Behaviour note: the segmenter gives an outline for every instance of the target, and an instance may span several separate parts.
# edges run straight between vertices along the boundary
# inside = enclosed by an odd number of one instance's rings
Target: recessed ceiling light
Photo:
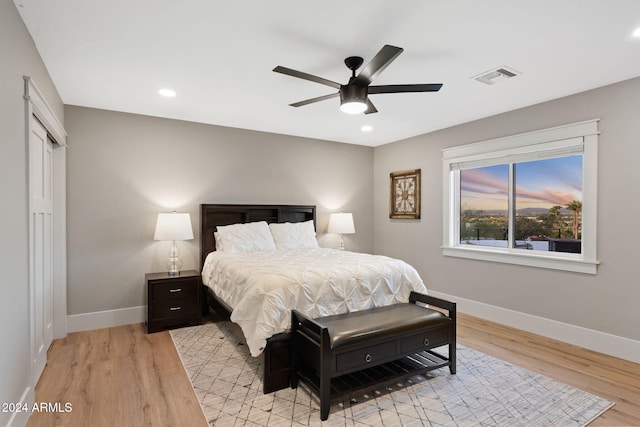
[[[639,37],[640,39],[640,27],[636,29],[635,29],[632,34],[635,37]]]
[[[365,132],[369,132],[372,131],[373,127],[370,125],[364,125],[361,127],[361,131]]]
[[[162,96],[167,97],[174,97],[176,96],[176,92],[170,89],[166,89],[161,89],[157,92]]]

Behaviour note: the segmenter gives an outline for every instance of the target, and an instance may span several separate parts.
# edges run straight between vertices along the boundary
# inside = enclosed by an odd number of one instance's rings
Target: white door
[[[33,377],[35,385],[45,366],[47,358],[47,351],[53,339],[53,239],[53,223],[52,219],[53,205],[53,145],[44,128],[33,116],[29,146],[30,217],[30,291]]]

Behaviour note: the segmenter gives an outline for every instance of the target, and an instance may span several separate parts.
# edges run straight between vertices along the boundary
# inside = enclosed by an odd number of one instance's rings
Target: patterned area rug
[[[246,346],[238,341],[229,328],[229,322],[220,322],[170,331],[172,337],[210,425],[217,426],[497,426],[583,426],[611,407],[613,403],[575,388],[463,346],[458,347],[457,374],[452,376],[446,368],[430,372],[426,377],[416,376],[405,382],[376,391],[356,400],[333,404],[327,421],[320,422],[318,400],[302,385],[295,390],[287,389],[266,395],[262,394],[262,386],[259,359],[251,357]]]

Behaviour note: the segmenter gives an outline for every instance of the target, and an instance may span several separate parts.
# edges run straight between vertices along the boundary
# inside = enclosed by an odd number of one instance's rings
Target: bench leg
[[[330,378],[326,375],[321,375],[320,382],[320,415],[321,421],[327,420],[329,415],[331,399],[330,394]]]
[[[456,374],[456,345],[455,341],[449,343],[449,369],[451,374]]]
[[[291,345],[291,350],[292,348],[291,357],[290,383],[291,389],[296,389],[298,384],[298,371],[299,367],[298,354],[298,349],[294,342],[296,338],[292,332]]]
[[[331,352],[328,329],[326,328],[322,328],[320,336],[320,349],[321,353],[320,358],[320,372],[318,372],[319,377],[320,409],[320,415],[321,421],[327,420],[330,412],[331,396],[331,364],[333,359]]]
[[[298,328],[298,319],[294,310],[291,314],[291,323],[290,344],[289,348],[290,354],[290,385],[292,389],[296,389],[298,384],[298,375],[299,363],[298,356],[299,352],[298,341],[299,337],[297,332]]]

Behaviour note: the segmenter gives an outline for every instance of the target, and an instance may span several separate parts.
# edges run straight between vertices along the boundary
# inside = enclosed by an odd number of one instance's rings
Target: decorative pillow
[[[215,232],[214,233],[214,238],[215,242],[216,250],[217,251],[221,252],[224,251],[224,247],[222,239],[217,231]]]
[[[236,224],[225,226],[218,226],[217,231],[223,243],[224,252],[237,253],[260,251],[272,251],[276,250],[275,244],[268,225],[265,221],[242,224]]]
[[[268,225],[270,229],[277,249],[282,250],[298,249],[317,248],[318,244],[314,227],[313,221],[311,220],[305,222],[289,223],[272,223]]]

